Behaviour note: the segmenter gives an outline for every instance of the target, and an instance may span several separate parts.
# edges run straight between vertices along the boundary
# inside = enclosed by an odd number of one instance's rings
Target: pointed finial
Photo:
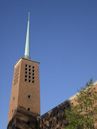
[[[28,19],[30,22],[30,12],[28,12]]]
[[[29,38],[30,34],[30,12],[28,12],[28,17],[27,30],[26,37],[25,50],[24,57],[29,59],[30,57],[30,36]]]

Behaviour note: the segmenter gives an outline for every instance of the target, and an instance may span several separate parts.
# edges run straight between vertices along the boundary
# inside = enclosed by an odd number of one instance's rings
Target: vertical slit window
[[[26,109],[29,111],[30,111],[30,108]]]
[[[31,97],[31,95],[28,95],[29,100]]]

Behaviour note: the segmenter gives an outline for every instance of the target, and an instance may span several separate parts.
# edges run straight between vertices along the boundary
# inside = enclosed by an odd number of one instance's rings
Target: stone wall
[[[40,129],[64,129],[68,124],[68,123],[65,116],[65,109],[69,108],[70,106],[70,105],[69,101],[66,101],[62,103],[51,110],[40,117]]]
[[[38,114],[34,114],[34,113],[28,111],[22,107],[18,107],[15,111],[13,117],[8,124],[8,125],[7,129],[39,129],[39,123],[38,116],[39,118]]]

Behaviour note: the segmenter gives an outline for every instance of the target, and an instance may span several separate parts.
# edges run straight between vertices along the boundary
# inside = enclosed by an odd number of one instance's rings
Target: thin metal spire
[[[26,39],[25,46],[25,50],[24,57],[29,59],[30,57],[30,11],[28,14],[28,19],[27,28]]]

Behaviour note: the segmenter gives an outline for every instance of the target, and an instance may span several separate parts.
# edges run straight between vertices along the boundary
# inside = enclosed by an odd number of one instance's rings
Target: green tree
[[[92,82],[91,84],[92,80],[91,82],[86,84],[89,84],[84,87],[86,88],[82,88],[78,94],[77,94],[75,102],[77,104],[73,105],[70,105],[70,108],[65,111],[66,116],[68,123],[69,123],[67,127],[64,128],[67,129],[96,129],[95,126],[95,122],[97,122],[97,96],[96,88],[94,86]]]

